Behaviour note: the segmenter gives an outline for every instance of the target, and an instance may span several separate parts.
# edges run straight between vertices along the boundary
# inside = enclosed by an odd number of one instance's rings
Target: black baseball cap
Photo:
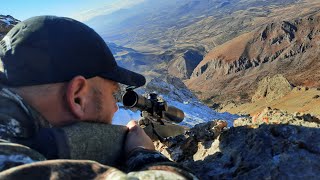
[[[124,84],[137,87],[144,85],[146,81],[144,76],[118,66],[110,50],[102,38],[92,29],[86,25],[70,18],[53,16],[37,16],[19,23],[9,31],[0,43],[0,83],[11,86],[25,86],[65,82],[70,80],[77,75],[81,75],[87,78],[98,76]]]

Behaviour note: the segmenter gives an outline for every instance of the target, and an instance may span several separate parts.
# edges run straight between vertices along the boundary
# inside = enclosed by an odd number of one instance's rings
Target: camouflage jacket
[[[170,161],[161,154],[155,151],[140,149],[134,151],[126,158],[122,158],[125,163],[115,168],[107,165],[113,164],[103,163],[109,161],[99,161],[99,158],[106,159],[114,158],[112,153],[105,157],[101,157],[107,153],[101,152],[109,147],[102,146],[109,143],[101,143],[97,140],[97,146],[98,150],[90,148],[90,144],[85,143],[87,139],[95,140],[96,136],[92,135],[85,137],[78,137],[78,141],[73,140],[73,145],[70,140],[60,142],[64,137],[61,136],[61,130],[49,131],[54,129],[42,115],[30,106],[18,95],[6,88],[0,88],[0,179],[99,179],[132,179],[156,179],[160,178],[165,179],[196,179],[196,177],[175,163]],[[78,126],[74,132],[69,134],[77,139],[77,135],[72,134],[88,134],[81,131],[88,128],[79,129]],[[92,130],[98,137],[100,125],[95,125]],[[117,158],[121,159],[121,154],[119,151]]]

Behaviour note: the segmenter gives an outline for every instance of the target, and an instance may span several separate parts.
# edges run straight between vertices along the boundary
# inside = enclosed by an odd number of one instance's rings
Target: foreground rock
[[[243,124],[237,124],[236,127],[226,128],[226,122],[219,120],[197,125],[184,135],[177,136],[162,143],[156,142],[157,149],[171,159],[181,163],[188,167],[201,179],[302,179],[316,179],[320,171],[319,160],[320,162],[320,128],[314,128],[308,123],[312,123],[314,127],[319,127],[319,123],[317,118],[310,115],[291,115],[284,113],[282,116],[274,116],[271,122],[280,117],[288,117],[287,121],[283,120],[283,124],[266,124],[261,121],[260,126],[259,123],[252,124],[252,119],[248,118],[247,124],[244,118],[235,122],[235,125],[240,120]],[[276,114],[280,112],[269,109],[268,112],[272,111]],[[260,122],[260,116],[256,120]],[[301,123],[301,126],[293,125]]]

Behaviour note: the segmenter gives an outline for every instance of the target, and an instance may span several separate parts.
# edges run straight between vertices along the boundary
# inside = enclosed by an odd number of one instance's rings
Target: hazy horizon
[[[140,3],[145,0],[92,0],[71,0],[65,1],[61,0],[51,1],[46,0],[42,1],[29,0],[28,2],[20,0],[4,1],[0,8],[0,14],[5,15],[10,15],[17,19],[22,21],[29,18],[34,16],[45,15],[52,15],[69,17],[74,18],[81,21],[85,21],[91,18],[99,15],[111,13],[122,8],[128,7]]]

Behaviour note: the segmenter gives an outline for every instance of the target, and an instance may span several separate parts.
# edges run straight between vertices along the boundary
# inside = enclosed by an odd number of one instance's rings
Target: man
[[[117,66],[113,56],[102,38],[89,27],[73,19],[51,16],[39,16],[27,20],[16,25],[3,39],[0,44],[0,81],[2,85],[0,93],[0,161],[0,179],[24,179],[28,178],[45,179],[77,178],[88,179],[111,178],[148,178],[152,177],[173,178],[194,178],[194,177],[154,150],[154,146],[151,140],[134,121],[129,122],[127,126],[129,132],[126,136],[124,146],[124,155],[127,167],[122,169],[131,173],[125,174],[117,169],[106,166],[90,160],[105,162],[114,155],[114,151],[109,157],[105,157],[105,152],[114,147],[106,146],[118,136],[105,137],[108,130],[103,129],[107,124],[111,124],[112,118],[118,108],[113,95],[119,91],[119,83],[137,87],[145,85],[145,78],[141,75]],[[47,160],[50,159],[86,159],[88,160]],[[90,122],[77,126],[73,125],[80,122]],[[106,126],[113,129],[117,126]],[[98,161],[102,158],[106,161]]]

